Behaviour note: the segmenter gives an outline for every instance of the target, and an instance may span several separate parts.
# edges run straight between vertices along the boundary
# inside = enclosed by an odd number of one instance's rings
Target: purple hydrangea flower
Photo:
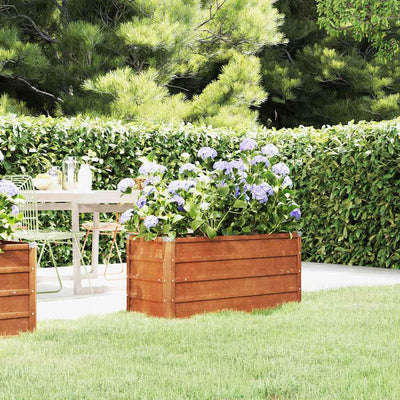
[[[272,170],[276,176],[281,177],[288,175],[290,171],[288,166],[285,164],[281,162],[272,166]]]
[[[1,194],[5,194],[11,197],[12,197],[18,194],[19,193],[19,189],[17,187],[13,182],[3,179],[1,180],[0,181],[0,192]]]
[[[166,171],[166,167],[155,162],[146,162],[142,164],[142,165],[139,169],[140,176],[141,175],[145,175],[143,176],[152,175],[158,173],[163,173]]]
[[[267,144],[261,148],[261,153],[271,158],[279,154],[279,150],[278,149],[275,145],[271,144]]]
[[[203,147],[198,151],[197,155],[198,157],[203,159],[204,160],[208,158],[214,159],[217,155],[217,151],[210,147]]]
[[[241,143],[239,149],[240,147],[240,151],[250,151],[255,149],[256,147],[257,149],[257,142],[253,139],[249,138],[245,138]]]
[[[194,164],[190,163],[186,163],[181,166],[179,170],[179,174],[183,174],[186,171],[190,172],[195,171],[196,171],[197,167]]]
[[[133,179],[131,178],[125,178],[120,181],[117,186],[117,190],[122,193],[124,193],[126,192],[128,188],[132,188],[135,187],[135,183]]]
[[[150,215],[145,218],[144,222],[143,222],[146,228],[149,229],[158,225],[159,220],[156,216],[152,215]]]
[[[253,199],[257,200],[261,203],[267,203],[268,199],[268,196],[272,196],[274,193],[273,188],[267,183],[264,182],[259,185],[253,185],[250,187],[250,191]]]
[[[207,202],[203,202],[201,203],[200,204],[200,209],[203,211],[205,211],[209,209],[210,205],[211,204]]]
[[[133,214],[133,209],[129,209],[127,210],[121,214],[119,221],[122,224],[124,224],[132,218]]]
[[[239,197],[241,193],[240,191],[240,187],[236,185],[235,188],[235,195],[234,193],[235,198],[238,198]]]
[[[137,201],[136,204],[139,209],[143,208],[146,205],[147,201],[145,196],[141,196]]]
[[[183,207],[185,203],[185,201],[183,197],[179,195],[174,195],[171,200],[171,202],[177,203],[177,205]]]
[[[0,150],[0,162],[3,162],[4,160],[4,156],[2,152]]]
[[[297,209],[292,210],[290,214],[290,217],[293,217],[297,222],[300,219],[301,215],[301,213],[300,208],[295,208]]]
[[[153,176],[148,178],[144,181],[143,187],[144,186],[151,185],[155,185],[161,182],[161,177],[159,176]]]
[[[269,167],[270,163],[266,156],[260,155],[256,155],[258,156],[254,156],[250,163],[252,164],[250,165],[256,165],[260,163],[264,163],[266,167]]]
[[[289,176],[285,176],[285,177],[282,184],[283,187],[287,187],[287,186],[291,188],[293,187],[293,183],[290,177]]]
[[[18,206],[14,205],[12,205],[11,208],[11,215],[15,216],[18,215],[19,211],[19,210]]]

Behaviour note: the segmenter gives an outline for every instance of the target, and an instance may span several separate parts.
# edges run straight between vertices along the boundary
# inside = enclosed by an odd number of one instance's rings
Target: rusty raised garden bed
[[[10,335],[14,335],[24,331],[33,331],[36,327],[36,249],[27,243],[5,242],[0,242],[0,248],[2,252],[0,254],[0,336]]]
[[[159,237],[154,241],[134,240],[133,236],[128,237],[127,250],[128,279],[127,286],[127,310],[140,312],[159,317],[186,317],[200,313],[229,309],[248,311],[273,307],[282,303],[301,300],[301,238],[299,234],[280,233],[269,235],[223,236],[212,240],[199,237],[177,238],[174,242]]]

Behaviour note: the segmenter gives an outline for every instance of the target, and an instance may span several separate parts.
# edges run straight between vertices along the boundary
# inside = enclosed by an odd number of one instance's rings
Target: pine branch
[[[19,77],[12,77],[0,74],[0,78],[1,78],[6,81],[14,81],[20,84],[21,84],[31,91],[43,97],[45,97],[49,99],[53,102],[61,102],[62,104],[63,100],[62,99],[52,94],[53,93],[46,92],[37,88],[23,78]]]

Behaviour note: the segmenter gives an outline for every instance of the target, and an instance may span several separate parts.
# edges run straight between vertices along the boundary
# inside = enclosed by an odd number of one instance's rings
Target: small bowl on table
[[[50,178],[33,178],[32,183],[33,181],[34,186],[39,190],[49,190],[54,184],[54,180]]]

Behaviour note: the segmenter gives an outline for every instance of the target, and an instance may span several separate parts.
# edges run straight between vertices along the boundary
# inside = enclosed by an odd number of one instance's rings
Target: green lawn
[[[278,309],[253,313],[227,312],[200,316],[184,320],[165,320],[150,318],[137,314],[121,313],[103,317],[94,317],[73,321],[40,322],[36,333],[0,340],[0,400],[57,399],[116,399],[308,399],[367,399],[400,399],[400,286],[395,287],[348,289],[305,295],[302,303],[285,305]]]

